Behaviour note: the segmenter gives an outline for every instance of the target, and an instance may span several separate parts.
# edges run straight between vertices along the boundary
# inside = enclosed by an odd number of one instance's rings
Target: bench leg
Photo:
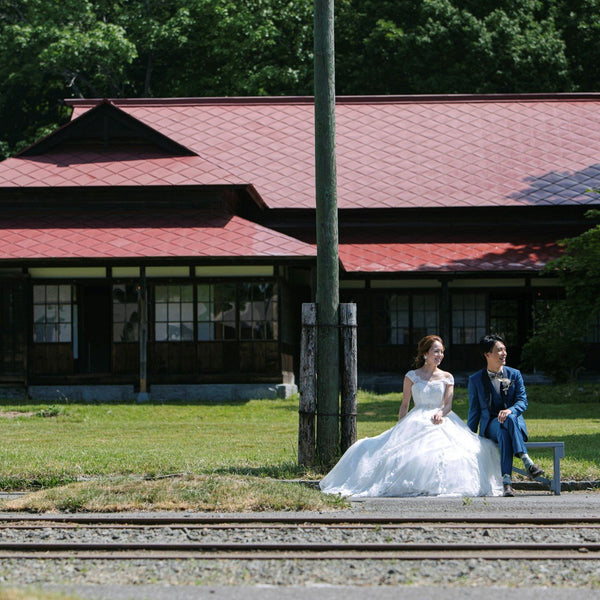
[[[561,495],[561,480],[560,465],[560,461],[562,457],[560,451],[558,447],[553,447],[553,479],[551,485],[551,489],[555,495]]]

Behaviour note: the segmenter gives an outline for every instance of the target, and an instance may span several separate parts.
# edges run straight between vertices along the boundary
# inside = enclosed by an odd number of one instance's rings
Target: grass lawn
[[[77,510],[121,510],[141,508],[168,509],[229,510],[321,509],[341,507],[340,502],[305,486],[282,481],[301,477],[319,478],[318,471],[307,472],[297,467],[298,399],[284,400],[259,400],[232,403],[160,404],[57,404],[53,406],[4,402],[0,407],[0,488],[7,490],[41,490],[22,499],[4,504],[4,508],[43,510],[54,508]],[[567,456],[562,463],[563,480],[600,480],[600,390],[596,384],[556,386],[529,386],[530,407],[526,414],[531,440],[565,440]],[[401,394],[377,395],[361,392],[359,396],[358,437],[377,435],[395,423]],[[454,409],[465,420],[467,411],[466,389],[457,387]],[[537,451],[535,458],[547,471],[551,470],[551,452]]]

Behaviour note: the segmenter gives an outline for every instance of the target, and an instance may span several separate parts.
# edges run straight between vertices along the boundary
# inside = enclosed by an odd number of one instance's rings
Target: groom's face
[[[497,341],[491,350],[487,353],[485,355],[487,362],[487,368],[491,371],[498,372],[506,363],[507,351],[505,345],[501,342]]]

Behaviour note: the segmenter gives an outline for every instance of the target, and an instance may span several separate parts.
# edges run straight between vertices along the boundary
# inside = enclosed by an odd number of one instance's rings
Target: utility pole
[[[316,203],[317,275],[317,424],[316,447],[318,460],[327,466],[336,460],[339,449],[339,279],[338,229],[335,142],[335,83],[334,50],[334,0],[314,0],[314,85],[315,107],[315,169]]]

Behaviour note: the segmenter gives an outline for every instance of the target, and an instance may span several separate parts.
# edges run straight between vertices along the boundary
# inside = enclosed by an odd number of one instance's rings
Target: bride
[[[438,496],[481,496],[502,494],[502,483],[499,454],[494,443],[473,433],[452,410],[454,383],[453,375],[438,368],[445,354],[441,337],[430,335],[419,341],[414,365],[416,369],[408,372],[405,376],[398,423],[390,429],[375,437],[360,440],[350,447],[335,466],[320,483],[321,490],[326,493],[360,497]],[[414,408],[408,412],[411,396],[414,401]]]

